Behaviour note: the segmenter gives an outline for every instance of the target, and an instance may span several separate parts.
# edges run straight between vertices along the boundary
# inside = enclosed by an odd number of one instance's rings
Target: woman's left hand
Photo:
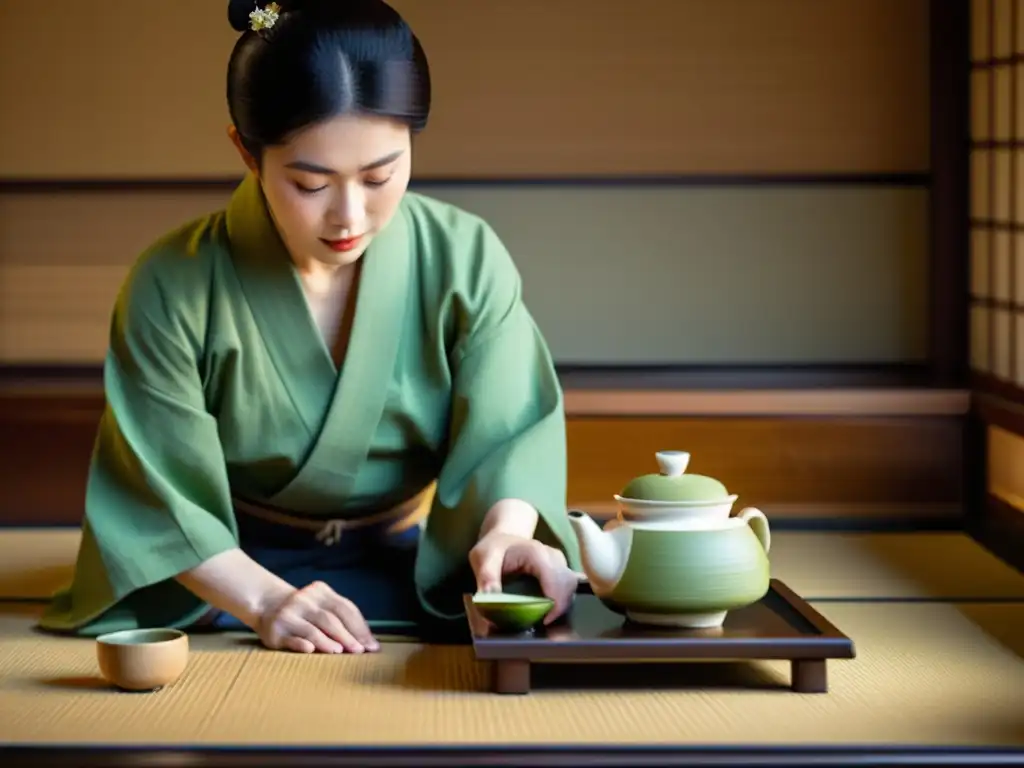
[[[469,558],[480,592],[501,592],[503,576],[515,574],[527,574],[536,578],[544,594],[555,602],[554,606],[544,619],[544,624],[549,624],[564,614],[571,605],[581,576],[569,568],[563,552],[533,539],[492,530],[483,536],[470,552]]]

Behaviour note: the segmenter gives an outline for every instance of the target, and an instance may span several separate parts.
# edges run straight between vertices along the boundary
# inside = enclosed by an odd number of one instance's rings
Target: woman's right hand
[[[325,583],[316,581],[301,589],[294,589],[270,601],[259,620],[257,634],[264,645],[271,649],[284,649],[302,653],[360,653],[379,650],[379,645],[358,608],[350,601],[337,593]]]

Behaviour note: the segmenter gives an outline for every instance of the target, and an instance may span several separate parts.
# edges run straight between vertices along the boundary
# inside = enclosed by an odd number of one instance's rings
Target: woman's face
[[[265,148],[258,174],[270,209],[279,231],[298,268],[303,271],[352,264],[360,258],[372,240],[389,222],[395,213],[408,186],[411,174],[411,141],[409,127],[387,118],[347,115],[331,119],[298,132],[284,145]]]

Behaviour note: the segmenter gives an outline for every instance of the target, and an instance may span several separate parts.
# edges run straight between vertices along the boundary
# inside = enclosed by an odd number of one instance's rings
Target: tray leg
[[[796,659],[791,661],[791,683],[793,691],[801,693],[824,693],[828,691],[826,659]]]
[[[495,692],[501,694],[526,694],[530,691],[531,673],[529,661],[517,659],[495,661],[493,669],[493,684]]]

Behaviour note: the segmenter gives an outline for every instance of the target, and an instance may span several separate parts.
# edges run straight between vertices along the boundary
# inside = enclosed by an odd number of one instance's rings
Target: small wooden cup
[[[159,628],[118,631],[99,636],[96,640],[97,658],[102,676],[113,685],[125,691],[142,692],[156,691],[177,681],[186,669],[189,652],[188,636],[180,630]]]

